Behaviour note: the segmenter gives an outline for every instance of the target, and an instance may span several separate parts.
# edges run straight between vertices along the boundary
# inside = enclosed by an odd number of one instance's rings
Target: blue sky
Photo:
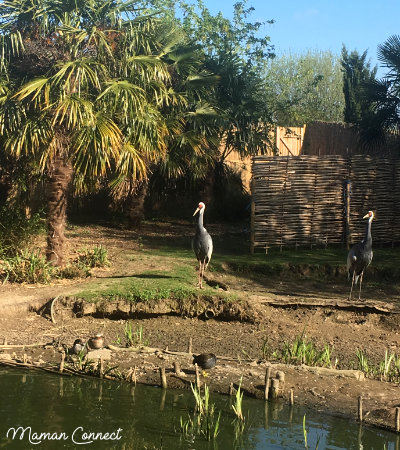
[[[377,46],[385,41],[391,35],[400,33],[400,0],[305,0],[301,1],[287,0],[248,0],[247,5],[256,8],[250,17],[251,21],[263,21],[271,19],[275,20],[275,24],[263,26],[263,34],[270,36],[278,55],[286,52],[301,53],[310,50],[330,50],[339,55],[344,43],[350,52],[355,49],[361,53],[366,49],[373,65],[378,64],[379,69],[378,76],[382,76],[386,73],[386,69],[380,67],[377,58]],[[223,0],[203,0],[205,4],[213,14],[221,11],[225,17],[231,18],[235,1]]]

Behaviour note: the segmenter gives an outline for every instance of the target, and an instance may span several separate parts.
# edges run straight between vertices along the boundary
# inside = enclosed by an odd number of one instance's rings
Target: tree
[[[265,68],[265,100],[271,111],[274,122],[279,125],[286,126],[301,126],[308,122],[317,120],[333,122],[339,122],[343,120],[344,98],[342,88],[343,84],[339,58],[329,51],[308,51],[303,54],[288,54],[268,61]]]
[[[367,50],[360,55],[356,50],[349,53],[343,44],[341,56],[341,62],[343,74],[343,89],[345,100],[344,120],[348,123],[358,124],[367,113],[370,107],[370,103],[363,94],[363,85],[368,82],[373,82],[377,72],[377,67],[371,69],[370,62],[366,60],[367,56]]]
[[[0,4],[0,44],[2,52],[0,71],[0,140],[7,152],[15,158],[29,157],[46,177],[48,198],[47,205],[48,237],[47,256],[56,266],[64,263],[64,234],[67,191],[73,175],[76,187],[82,191],[94,185],[111,172],[116,173],[115,186],[127,181],[133,186],[147,175],[149,161],[157,160],[166,150],[164,138],[169,132],[161,109],[170,104],[179,104],[185,101],[171,89],[171,69],[165,57],[177,44],[176,33],[154,18],[140,18],[137,3],[119,0],[83,2],[47,0],[12,0]]]
[[[384,142],[386,138],[386,132],[393,133],[400,133],[400,35],[391,35],[383,44],[378,46],[378,59],[388,71],[385,77],[379,80],[373,79],[367,80],[363,86],[363,94],[365,101],[370,107],[367,114],[361,119],[360,126],[361,137],[364,144],[372,144],[376,142]]]

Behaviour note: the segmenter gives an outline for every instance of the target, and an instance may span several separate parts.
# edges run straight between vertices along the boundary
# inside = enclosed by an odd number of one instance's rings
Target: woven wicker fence
[[[366,223],[361,218],[370,210],[374,210],[375,216],[372,231],[374,243],[400,243],[400,158],[384,159],[361,155],[355,155],[350,157],[336,156],[318,156],[281,157],[259,156],[253,158],[252,171],[252,226],[251,241],[252,251],[256,248],[267,248],[272,246],[325,245],[332,243],[351,243],[362,239]]]

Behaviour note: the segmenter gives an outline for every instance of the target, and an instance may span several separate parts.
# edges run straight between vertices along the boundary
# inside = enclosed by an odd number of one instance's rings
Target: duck
[[[84,355],[88,352],[86,343],[81,340],[83,339],[76,339],[73,344],[73,345],[69,351],[70,355],[71,354],[77,355],[82,354]]]
[[[101,333],[97,333],[95,336],[90,338],[88,342],[89,347],[92,349],[99,349],[103,348],[104,344],[104,335]]]
[[[204,354],[194,355],[193,358],[193,364],[197,364],[199,367],[203,369],[203,376],[207,376],[206,369],[211,369],[215,367],[217,360],[216,355],[212,353],[202,353]]]

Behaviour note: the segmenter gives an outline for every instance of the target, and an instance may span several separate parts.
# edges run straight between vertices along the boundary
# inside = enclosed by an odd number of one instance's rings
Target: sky
[[[247,6],[253,6],[256,10],[249,16],[249,21],[264,21],[272,19],[276,21],[273,25],[266,24],[262,30],[262,34],[270,36],[271,42],[275,47],[275,51],[278,56],[285,53],[302,53],[308,50],[330,50],[334,53],[340,55],[343,43],[349,51],[356,50],[361,53],[368,49],[368,57],[371,61],[372,66],[378,65],[378,77],[383,77],[387,70],[381,66],[377,58],[377,48],[379,44],[383,44],[388,37],[394,34],[400,35],[400,0],[305,0],[301,1],[287,0],[248,0]],[[237,0],[202,0],[213,15],[221,11],[225,17],[232,19],[233,5]]]

